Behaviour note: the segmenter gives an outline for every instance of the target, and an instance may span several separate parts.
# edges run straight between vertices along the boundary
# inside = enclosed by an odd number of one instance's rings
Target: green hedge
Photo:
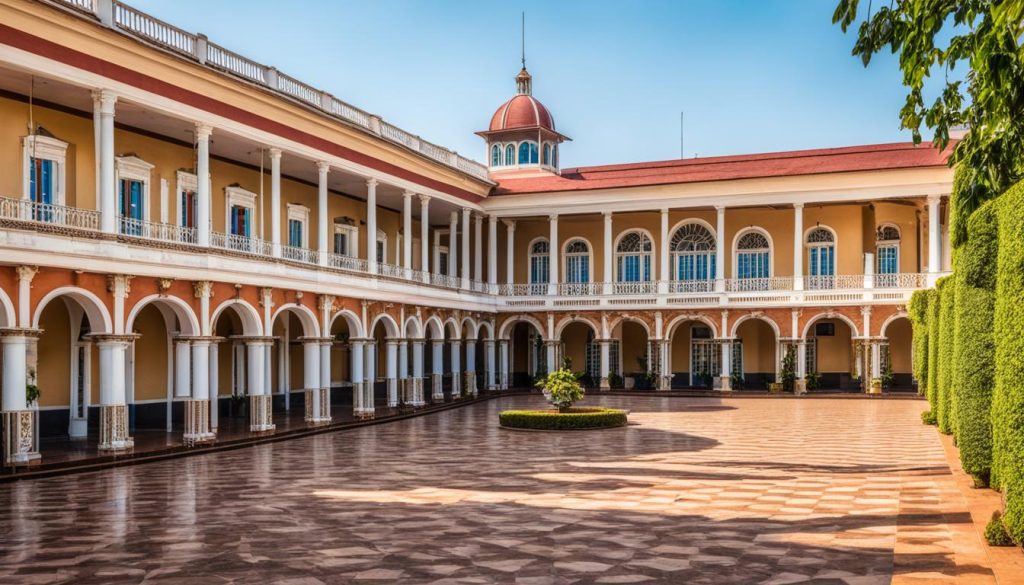
[[[939,430],[944,433],[949,434],[953,432],[953,422],[951,404],[951,379],[955,326],[955,290],[950,277],[945,277],[938,280],[936,287],[939,307],[938,324],[939,331],[938,336],[939,344],[936,360],[936,397],[935,412]]]
[[[927,321],[928,350],[927,397],[931,410],[935,415],[938,410],[937,400],[938,396],[938,355],[941,342],[939,316],[940,292],[937,288],[929,289],[929,300],[927,308]]]
[[[991,399],[995,368],[995,350],[993,332],[993,325],[995,297],[995,267],[998,261],[998,219],[995,204],[989,203],[974,212],[968,222],[968,238],[958,252],[954,282],[956,313],[951,385],[959,453],[964,470],[974,476],[980,484],[988,483],[992,460]]]
[[[521,429],[546,430],[570,430],[621,427],[627,423],[627,414],[625,410],[593,407],[588,408],[576,407],[565,413],[560,413],[556,411],[520,410],[503,411],[499,415],[500,426]]]
[[[1011,536],[1018,543],[1024,541],[1024,331],[1024,220],[1024,183],[1018,183],[1001,196],[998,201],[999,229],[999,262],[997,276],[994,323],[996,379],[992,418],[996,441],[994,446],[998,454],[997,465],[993,470],[1005,495],[1005,508],[1004,522]]]
[[[913,359],[912,368],[914,377],[917,381],[919,394],[926,395],[928,386],[927,382],[928,372],[928,348],[927,315],[929,300],[932,294],[932,289],[914,291],[908,304],[908,314],[912,327]]]

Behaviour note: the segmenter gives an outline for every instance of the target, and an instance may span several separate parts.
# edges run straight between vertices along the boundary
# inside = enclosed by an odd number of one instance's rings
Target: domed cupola
[[[549,110],[532,95],[532,77],[527,70],[525,64],[515,79],[517,91],[513,97],[498,107],[492,116],[488,130],[476,133],[487,141],[487,155],[488,165],[492,173],[503,173],[530,174],[537,171],[558,173],[558,154],[559,144],[570,139],[556,131],[554,119]]]

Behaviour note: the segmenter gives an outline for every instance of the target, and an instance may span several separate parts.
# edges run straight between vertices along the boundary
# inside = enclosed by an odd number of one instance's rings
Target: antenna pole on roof
[[[684,130],[685,126],[684,111],[680,111],[680,159],[684,159]]]
[[[521,60],[523,69],[525,69],[525,11],[523,11],[521,15]]]

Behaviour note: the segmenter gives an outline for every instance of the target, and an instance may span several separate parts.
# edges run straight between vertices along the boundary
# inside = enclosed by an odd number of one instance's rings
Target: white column
[[[246,342],[247,360],[247,391],[250,396],[257,395],[262,395],[264,392],[264,365],[263,363],[265,354],[262,342]]]
[[[321,161],[317,162],[318,176],[318,212],[317,216],[319,264],[324,266],[328,264],[328,256],[331,251],[330,248],[331,235],[329,231],[330,226],[328,204],[328,178],[330,166],[325,162]]]
[[[28,338],[20,335],[13,335],[0,338],[3,349],[2,385],[3,393],[2,408],[4,412],[13,412],[27,410],[26,394],[23,390],[27,382],[27,354]]]
[[[424,341],[420,339],[412,341],[412,373],[414,389],[414,393],[413,406],[423,406],[425,402],[423,394],[424,364]]]
[[[192,398],[196,400],[210,400],[210,381],[211,377],[210,373],[211,341],[204,339],[192,341],[191,353],[192,361]]]
[[[614,280],[613,271],[613,225],[612,212],[608,211],[602,213],[604,218],[603,241],[603,294],[612,294]]]
[[[495,371],[496,361],[496,353],[495,342],[492,340],[484,340],[485,364],[485,387],[488,391],[492,391],[496,389],[496,375]]]
[[[556,344],[553,340],[545,340],[546,358],[547,364],[546,373],[550,373],[558,369],[561,365],[557,363]]]
[[[475,281],[482,282],[484,278],[482,270],[482,261],[484,252],[483,243],[483,215],[474,215],[474,261],[473,278]]]
[[[509,286],[515,284],[514,277],[514,240],[516,223],[515,220],[505,220],[506,228],[506,281]]]
[[[430,197],[425,195],[420,195],[419,198],[421,206],[421,263],[420,270],[422,271],[424,282],[430,283],[430,264],[429,260],[430,248],[428,244],[429,238],[429,205]]]
[[[174,396],[177,398],[186,398],[191,396],[191,351],[190,342],[186,340],[180,340],[175,342],[175,375]]]
[[[717,217],[716,224],[716,246],[715,271],[716,277],[715,290],[721,292],[725,292],[725,281],[726,277],[725,272],[725,240],[726,236],[725,231],[725,206],[716,206]]]
[[[354,415],[361,416],[364,411],[365,406],[363,403],[364,394],[363,390],[364,382],[363,366],[364,364],[363,341],[355,340],[351,340],[350,345],[350,375],[352,386],[352,394]]]
[[[369,414],[374,413],[375,409],[376,358],[376,342],[371,340],[366,343],[364,349],[365,364],[364,373],[364,394],[363,401],[364,413]]]
[[[270,217],[271,224],[270,228],[271,232],[272,255],[275,257],[281,257],[281,200],[280,171],[282,151],[276,148],[270,148],[269,152],[271,164],[271,209]]]
[[[444,344],[443,340],[432,340],[432,398],[436,400],[443,400],[443,350]]]
[[[210,405],[210,421],[211,431],[216,432],[218,425],[219,385],[219,347],[217,342],[209,344],[208,376]],[[202,375],[203,371],[194,370],[194,374]]]
[[[400,399],[399,402],[405,402],[412,403],[411,397],[412,389],[409,373],[409,349],[407,341],[402,341],[397,344],[398,367],[398,382]]]
[[[548,289],[550,295],[557,295],[560,272],[559,269],[560,248],[558,234],[558,214],[549,214],[549,285]]]
[[[453,398],[461,396],[461,378],[462,372],[461,363],[461,342],[457,340],[453,340],[450,344],[452,388],[451,392]]]
[[[331,379],[331,350],[334,343],[330,340],[320,342],[320,391],[322,392],[324,401],[321,405],[321,411],[320,413],[321,421],[329,422],[332,418],[330,408],[331,390],[332,386]]]
[[[600,373],[599,390],[610,390],[610,341],[606,339],[599,340],[600,350]]]
[[[803,245],[803,209],[804,205],[801,202],[794,204],[794,230],[793,253],[793,286],[794,290],[804,290],[804,280],[803,257],[804,246]]]
[[[720,376],[721,382],[720,391],[731,391],[732,382],[731,377],[732,365],[731,361],[732,355],[732,340],[729,338],[724,338],[720,348],[721,354],[721,369]]]
[[[487,279],[491,294],[496,293],[497,277],[497,263],[496,259],[497,253],[497,217],[493,214],[488,217],[488,257],[487,270],[488,274]]]
[[[412,201],[413,193],[406,190],[403,194],[403,237],[402,242],[403,246],[402,259],[406,279],[410,276],[413,267],[412,256],[413,231],[412,228]]]
[[[185,403],[186,412],[185,431],[185,439],[195,441],[210,440],[216,435],[211,429],[211,408],[216,406],[215,401],[211,406],[209,385],[210,379],[209,355],[211,343],[209,339],[196,339],[191,342],[191,376],[192,390],[191,399]]]
[[[303,341],[303,385],[305,392],[305,398],[312,401],[311,408],[307,406],[307,412],[311,413],[311,420],[320,420],[320,404],[317,398],[321,386],[320,381],[320,345],[319,341]]]
[[[31,309],[31,283],[38,271],[38,267],[21,265],[17,267],[16,270],[18,280],[17,317],[18,323],[20,328],[26,329],[31,327],[32,318]]]
[[[209,140],[213,130],[210,126],[202,124],[196,124],[195,133],[197,145],[197,172],[196,211],[195,215],[196,223],[196,243],[200,246],[210,246],[211,221],[211,205],[209,155]],[[180,193],[175,193],[176,198],[181,197]]]
[[[118,231],[116,218],[118,214],[115,181],[114,112],[117,97],[109,91],[100,90],[95,97],[99,102],[99,136],[100,140],[99,159],[99,184],[98,205],[100,212],[101,231],[108,233],[114,233]]]
[[[470,228],[471,210],[467,207],[462,209],[461,260],[461,287],[466,290],[470,285]]]
[[[927,198],[928,212],[928,268],[930,285],[933,285],[938,273],[942,272],[941,253],[941,223],[940,216],[941,196],[937,195],[932,195]]]
[[[668,283],[672,279],[670,270],[668,233],[669,229],[669,209],[663,208],[660,213],[660,281],[658,284],[658,292],[663,294],[668,292]]]
[[[477,394],[476,381],[476,339],[468,339],[466,342],[466,354],[465,377],[465,388],[467,393],[474,396]]]
[[[378,183],[376,179],[370,179],[366,181],[367,187],[366,237],[367,247],[367,255],[366,255],[369,273],[374,274],[378,272],[377,262],[384,260],[377,258],[377,249],[376,242],[377,232],[376,189]]]
[[[100,400],[101,412],[99,449],[104,450],[117,450],[133,447],[133,441],[129,434],[125,387],[126,378],[125,359],[128,342],[122,339],[102,339],[96,343],[99,353],[100,381]]]
[[[507,390],[511,382],[509,368],[510,364],[509,355],[509,341],[504,339],[499,341],[499,378],[498,385],[500,390]]]
[[[458,224],[459,216],[457,211],[452,211],[450,217],[448,255],[448,277],[453,278],[458,277],[458,265],[457,260],[458,256]]]
[[[397,384],[397,350],[398,342],[389,339],[386,343],[386,360],[385,367],[386,374],[385,376],[387,388],[387,403],[389,407],[394,407],[398,405]]]

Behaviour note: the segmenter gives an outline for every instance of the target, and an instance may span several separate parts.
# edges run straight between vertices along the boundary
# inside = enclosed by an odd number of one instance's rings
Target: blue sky
[[[484,160],[484,143],[472,132],[484,129],[495,108],[512,95],[520,56],[520,12],[525,10],[527,22],[527,65],[534,78],[534,93],[554,114],[559,130],[575,140],[562,149],[562,167],[679,158],[679,110],[686,111],[685,157],[705,156],[910,140],[910,134],[899,129],[898,112],[905,94],[895,58],[885,53],[866,69],[849,53],[855,38],[830,23],[835,0],[672,0],[616,1],[586,0],[458,1],[422,0],[326,1],[294,0],[287,2],[220,0],[130,0],[130,4],[189,31],[205,33],[215,42],[288,73],[417,134],[479,160]]]

